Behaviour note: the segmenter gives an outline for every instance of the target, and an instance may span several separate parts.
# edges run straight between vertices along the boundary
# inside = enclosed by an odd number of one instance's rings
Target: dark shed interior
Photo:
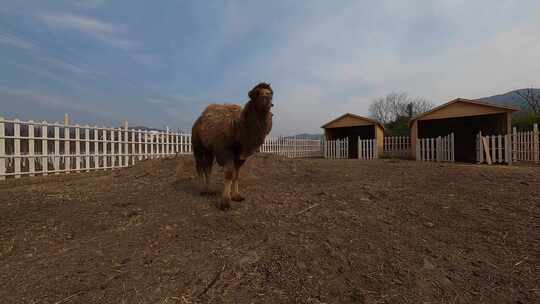
[[[454,132],[455,160],[459,162],[476,162],[476,137],[479,132],[482,132],[482,135],[498,135],[507,133],[507,125],[506,112],[500,114],[484,115],[454,118],[423,120],[418,120],[418,138],[434,138],[440,136],[446,136]]]
[[[348,138],[349,142],[349,158],[358,158],[358,138],[365,139],[375,139],[375,125],[367,125],[365,126],[344,127],[338,128],[330,128],[326,129],[326,139],[331,140],[343,139]]]

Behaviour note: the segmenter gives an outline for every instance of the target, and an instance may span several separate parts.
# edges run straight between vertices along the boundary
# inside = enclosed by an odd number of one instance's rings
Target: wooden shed
[[[380,123],[372,119],[349,113],[347,113],[323,125],[324,133],[326,140],[335,140],[348,138],[349,144],[349,158],[358,158],[358,139],[375,139],[377,151],[379,155],[383,152],[384,136],[384,126]]]
[[[454,151],[455,161],[462,162],[476,162],[476,139],[479,132],[483,135],[511,135],[511,114],[519,109],[513,107],[501,105],[496,105],[484,102],[480,100],[471,100],[459,98],[435,108],[417,117],[411,121],[411,151],[414,159],[417,152],[415,148],[419,138],[435,138],[440,136],[444,137],[452,133],[454,134]]]

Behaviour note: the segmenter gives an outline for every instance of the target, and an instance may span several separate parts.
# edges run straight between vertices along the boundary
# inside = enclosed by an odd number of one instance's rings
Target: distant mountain
[[[515,92],[524,92],[528,89],[518,89],[520,90],[515,90],[507,93],[478,99],[491,103],[503,105],[516,106],[522,109],[525,109],[525,101]],[[540,95],[540,89],[533,89],[534,95]]]

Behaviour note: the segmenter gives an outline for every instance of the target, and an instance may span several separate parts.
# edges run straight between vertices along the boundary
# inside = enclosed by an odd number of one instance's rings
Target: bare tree
[[[370,116],[375,119],[384,124],[387,124],[393,122],[402,117],[406,117],[411,118],[429,110],[434,106],[433,103],[426,99],[418,97],[412,98],[405,93],[391,93],[384,97],[380,97],[373,100],[369,107]]]
[[[372,102],[369,107],[370,116],[376,120],[384,124],[388,123],[393,120],[392,113],[391,105],[389,104],[385,98],[377,98],[372,101]]]
[[[410,117],[414,117],[421,114],[426,112],[434,108],[434,103],[427,99],[419,97],[417,97],[409,99],[409,105],[410,103],[412,105],[412,109]]]
[[[540,93],[536,93],[534,89],[532,88],[528,88],[524,90],[519,90],[515,91],[517,95],[521,97],[526,105],[530,109],[532,113],[536,115],[540,115]]]

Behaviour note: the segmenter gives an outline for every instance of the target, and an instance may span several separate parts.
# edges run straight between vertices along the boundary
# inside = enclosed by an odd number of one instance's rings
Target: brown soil
[[[0,183],[0,303],[364,303],[540,303],[540,167],[431,164],[409,161],[295,160],[259,155],[249,160],[243,173],[243,187],[246,201],[232,204],[232,209],[226,213],[215,208],[219,196],[198,196],[194,184],[193,161],[189,158],[145,161],[123,170],[10,180]],[[218,192],[222,178],[218,169],[214,187]]]

